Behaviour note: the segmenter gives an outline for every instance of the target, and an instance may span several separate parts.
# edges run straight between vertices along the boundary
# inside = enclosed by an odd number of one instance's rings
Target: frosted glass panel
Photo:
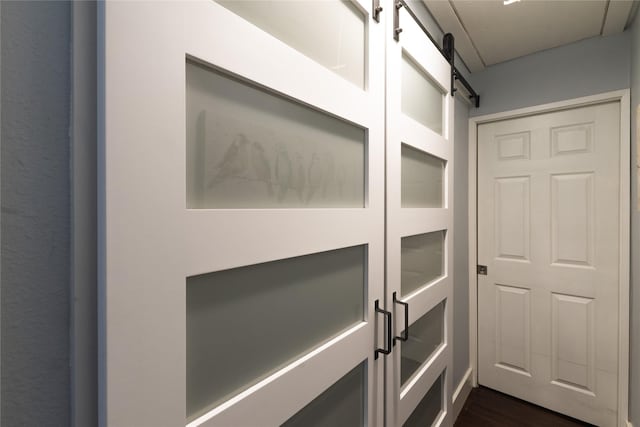
[[[366,360],[351,371],[283,424],[283,427],[328,427],[345,426],[361,427],[365,426],[366,376]]]
[[[186,70],[186,131],[187,208],[243,208],[364,207],[365,146],[366,134],[364,129],[307,107],[205,67],[187,61]]]
[[[414,411],[403,425],[405,427],[426,427],[433,426],[438,419],[442,411],[442,403],[443,389],[442,385],[443,381],[443,375],[441,375],[434,383],[425,396],[418,405]]]
[[[439,134],[443,133],[443,115],[444,93],[427,75],[413,60],[403,54],[402,69],[402,94],[401,108],[403,113],[421,123]]]
[[[422,366],[443,342],[444,336],[444,318],[445,310],[443,301],[409,326],[409,336],[407,341],[401,343],[401,383],[403,386],[410,377]]]
[[[365,292],[365,245],[348,248],[200,275],[187,278],[187,416],[193,418],[259,381],[316,347],[363,320]]]
[[[327,0],[323,1],[311,0],[286,1],[244,0],[215,0],[220,4],[317,62],[360,87],[364,87],[365,71],[365,17],[360,10],[349,1]]]
[[[443,191],[444,187],[444,177],[446,161],[404,144],[403,143],[401,151],[401,206],[404,208],[440,208],[444,207]]]
[[[401,294],[404,296],[410,293],[440,277],[444,274],[444,247],[445,231],[439,231],[402,238],[401,243]]]

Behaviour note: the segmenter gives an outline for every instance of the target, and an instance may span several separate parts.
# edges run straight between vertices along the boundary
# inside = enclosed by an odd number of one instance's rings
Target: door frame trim
[[[477,129],[479,125],[497,121],[605,103],[614,101],[620,103],[620,206],[619,249],[620,253],[619,286],[619,312],[618,391],[618,426],[626,427],[628,422],[629,360],[629,313],[630,247],[630,215],[631,203],[630,182],[631,176],[630,159],[631,142],[630,89],[624,89],[594,95],[474,117],[469,118],[468,208],[469,274],[469,339],[470,359],[472,370],[472,386],[478,387],[478,310],[477,279],[476,269],[477,263]]]

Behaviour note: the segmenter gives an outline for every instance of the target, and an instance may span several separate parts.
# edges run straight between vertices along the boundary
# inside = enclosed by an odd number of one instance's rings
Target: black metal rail
[[[398,42],[402,29],[399,24],[399,10],[404,7],[407,12],[421,29],[438,50],[451,65],[451,97],[456,93],[455,82],[459,81],[469,93],[469,98],[474,100],[475,107],[478,108],[480,105],[480,97],[464,77],[455,66],[454,61],[454,49],[455,45],[454,36],[450,33],[445,34],[443,38],[443,44],[442,48],[429,32],[405,0],[395,0],[394,23],[394,38]]]

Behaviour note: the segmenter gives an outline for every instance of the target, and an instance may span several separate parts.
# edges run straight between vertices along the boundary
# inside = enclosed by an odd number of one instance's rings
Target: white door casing
[[[403,337],[405,309],[401,303],[394,303],[394,293],[398,300],[408,305],[409,340],[412,347],[406,346],[400,339],[394,339],[394,351],[387,357],[386,380],[386,426],[401,426],[417,412],[431,413],[428,421],[438,425],[451,425],[452,361],[452,343],[453,229],[453,114],[454,100],[450,93],[451,67],[406,10],[399,8],[399,25],[402,31],[397,42],[392,39],[394,28],[387,30],[387,177],[386,234],[387,238],[386,305],[394,314],[394,337]],[[415,273],[402,268],[404,258],[416,257],[413,265],[428,265],[434,262],[418,244],[416,248],[408,248],[407,239],[416,236],[443,236],[442,246],[428,255],[438,254],[443,260],[441,274],[431,280],[416,283],[413,289],[403,294],[401,285],[402,279]],[[409,159],[403,159],[406,152],[444,165],[437,176],[415,180],[402,174],[423,173],[424,163],[408,165]],[[442,197],[440,206],[421,207],[421,201],[409,200],[431,192],[436,186],[441,186]],[[421,332],[431,336],[413,336],[422,318],[422,322],[441,325],[441,331]],[[416,111],[417,105],[427,108],[442,109],[434,114],[442,123],[424,123],[432,112]],[[409,362],[415,364],[405,379],[401,367]],[[427,94],[436,87],[441,97]],[[415,351],[420,354],[406,354],[402,357],[402,348],[406,352]],[[403,188],[408,184],[417,184],[412,189]]]
[[[620,178],[622,135],[620,125],[621,105],[620,101],[484,124],[478,126],[478,264],[488,266],[488,276],[478,275],[478,378],[480,383],[598,425],[618,424],[619,362],[622,336],[619,332],[619,302],[625,288],[619,286],[625,256],[621,234],[624,227],[621,202],[624,193]]]
[[[100,382],[100,423],[106,426],[174,426],[187,424],[186,385],[186,278],[197,275],[366,244],[363,320],[241,391],[213,408],[189,420],[190,425],[280,425],[356,366],[366,360],[366,423],[382,426],[382,361],[374,361],[374,348],[382,343],[382,319],[374,313],[374,300],[383,300],[384,256],[384,66],[384,13],[380,25],[371,19],[371,2],[356,0],[352,3],[364,15],[365,45],[364,90],[355,85],[213,1],[169,2],[107,2],[100,4],[100,172]],[[185,138],[187,131],[185,88],[187,57],[210,68],[366,130],[364,207],[360,208],[250,209],[187,209]],[[222,352],[235,327],[231,322],[226,333],[216,338]]]

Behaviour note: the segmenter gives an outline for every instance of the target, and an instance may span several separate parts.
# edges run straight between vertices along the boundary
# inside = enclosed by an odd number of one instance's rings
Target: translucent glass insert
[[[189,277],[186,282],[187,290],[187,343],[187,417],[193,418],[259,381],[345,330],[363,320],[365,291],[365,245],[347,248]]]
[[[364,87],[365,77],[365,15],[350,1],[328,0],[323,1],[311,0],[285,1],[243,0],[215,0],[220,4],[270,34],[317,62],[360,87]]]
[[[443,121],[444,93],[436,83],[423,71],[423,69],[404,53],[402,59],[401,102],[401,106],[402,112],[439,134],[443,134]]]
[[[187,61],[186,70],[186,187],[188,208],[243,208],[364,207],[365,146],[366,134],[364,129],[205,67]]]
[[[285,427],[327,427],[344,426],[363,427],[365,423],[366,381],[366,361],[364,361],[334,384],[282,425]]]
[[[434,382],[434,383],[427,393],[407,420],[403,425],[405,427],[424,427],[433,426],[438,419],[442,411],[444,373]]]
[[[401,291],[402,297],[410,293],[444,275],[444,250],[445,230],[407,237],[401,239]]]
[[[411,147],[407,145],[403,144],[401,150],[401,206],[404,208],[440,208],[444,207],[444,176],[446,165],[446,161]]]
[[[410,377],[417,371],[444,342],[444,326],[445,302],[443,301],[413,323],[409,328],[409,337],[407,341],[401,343],[401,383],[403,386]]]

